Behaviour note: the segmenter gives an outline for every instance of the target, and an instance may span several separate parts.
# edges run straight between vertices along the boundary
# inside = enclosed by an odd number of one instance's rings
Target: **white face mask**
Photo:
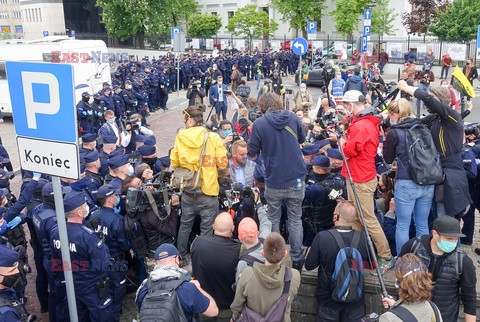
[[[300,88],[300,92],[303,93],[307,92],[306,91],[306,89],[304,88]]]

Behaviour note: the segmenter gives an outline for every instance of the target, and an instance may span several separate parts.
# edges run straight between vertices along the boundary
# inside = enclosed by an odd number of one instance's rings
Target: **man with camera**
[[[190,84],[187,91],[186,96],[188,100],[189,98],[189,106],[196,106],[203,105],[203,99],[206,95],[205,89],[201,87],[201,81],[198,79],[194,79]]]
[[[153,135],[153,131],[149,129],[142,125],[142,116],[139,114],[132,114],[128,120],[128,122],[125,127],[126,134],[122,140],[122,145],[125,149],[125,154],[129,154],[136,150],[136,137],[139,135],[149,136]]]
[[[174,146],[170,155],[171,167],[176,170],[180,169],[195,172],[197,171],[200,178],[199,187],[196,183],[192,184],[193,189],[184,190],[182,196],[181,204],[182,210],[181,223],[179,228],[177,245],[180,253],[183,257],[187,254],[187,250],[188,240],[196,217],[201,216],[201,235],[211,235],[214,217],[218,212],[218,195],[219,191],[218,176],[218,170],[224,170],[228,165],[228,160],[225,148],[218,134],[206,132],[208,130],[204,128],[203,112],[201,108],[192,106],[183,111],[184,121],[187,129],[176,136]],[[200,158],[203,150],[203,156],[200,160]]]

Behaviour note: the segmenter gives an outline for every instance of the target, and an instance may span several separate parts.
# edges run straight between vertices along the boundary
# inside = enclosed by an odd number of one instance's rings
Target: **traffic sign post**
[[[361,39],[362,37],[361,46],[362,46],[361,49],[362,53],[366,53],[367,51],[367,44],[368,46],[367,36],[362,36]]]
[[[370,41],[371,29],[371,24],[372,10],[369,8],[365,9],[364,10],[364,16],[363,14],[364,22],[364,30],[363,35],[366,36],[367,36],[367,41]]]
[[[62,258],[64,263],[63,267],[71,267],[69,245],[59,176],[78,180],[80,167],[77,140],[77,124],[75,108],[73,69],[71,65],[62,64],[12,62],[6,62],[6,70],[11,100],[12,111],[17,139],[20,160],[22,169],[51,175],[53,187]],[[64,272],[69,310],[71,321],[77,322],[78,318],[72,271],[65,268]]]
[[[180,33],[181,31],[181,27],[180,27],[176,26],[178,27],[172,27],[171,30],[171,37],[172,43],[175,38],[175,33]]]
[[[302,56],[303,55],[307,52],[308,48],[308,43],[306,39],[301,37],[299,37],[294,40],[291,47],[293,51],[296,55]]]
[[[478,26],[477,37],[477,59],[480,59],[480,25]]]
[[[309,21],[311,22],[307,22],[307,36],[308,40],[316,40],[317,26],[317,22],[315,21]]]
[[[42,32],[43,36],[44,37],[45,37],[49,36],[49,32],[48,31],[44,31]]]

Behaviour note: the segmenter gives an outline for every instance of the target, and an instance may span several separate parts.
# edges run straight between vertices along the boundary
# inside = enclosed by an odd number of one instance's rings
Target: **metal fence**
[[[467,57],[471,57],[477,63],[480,53],[477,53],[477,46],[476,41],[465,43],[452,43],[444,42],[432,37],[413,37],[403,38],[385,37],[381,39],[377,35],[372,35],[369,44],[369,54],[376,52],[381,48],[385,49],[389,56],[392,63],[404,63],[404,53],[410,49],[417,57],[417,62],[422,62],[428,51],[432,50],[436,59],[436,64],[441,64],[441,56],[448,52],[454,61],[462,67]],[[210,52],[215,48],[221,50],[235,48],[239,50],[258,50],[263,51],[266,47],[275,50],[279,50],[292,42],[293,38],[286,35],[281,38],[272,37],[259,39],[249,39],[231,36],[227,37],[219,37],[215,36],[207,38],[186,37],[186,50],[195,49],[204,52]],[[334,56],[344,48],[350,58],[352,52],[359,49],[360,43],[358,38],[350,39],[317,34],[315,40],[309,40],[309,44],[314,50],[321,48],[324,55]],[[99,39],[105,41],[107,46],[125,48],[136,48],[137,41],[135,37],[123,42],[106,34],[77,34],[76,39]],[[169,35],[145,36],[145,49],[169,50],[173,47]]]

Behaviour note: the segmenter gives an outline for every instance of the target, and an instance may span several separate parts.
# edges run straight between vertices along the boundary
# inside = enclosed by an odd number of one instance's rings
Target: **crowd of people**
[[[292,302],[299,291],[301,271],[318,269],[316,321],[360,321],[365,315],[364,274],[382,275],[392,268],[398,285],[398,302],[389,295],[379,299],[388,310],[379,321],[457,321],[461,301],[466,322],[476,321],[476,274],[472,260],[461,248],[473,242],[475,209],[480,209],[478,171],[480,151],[478,126],[464,126],[463,119],[467,114],[457,112],[448,82],[440,87],[419,81],[419,87],[414,87],[411,66],[407,64],[397,87],[400,92],[397,98],[383,102],[383,91],[375,91],[378,85],[385,86],[380,70],[373,70],[370,78],[357,67],[349,74],[333,62],[326,64],[324,94],[316,100],[303,81],[287,105],[281,76],[295,73],[295,55],[288,51],[249,54],[233,51],[210,58],[192,51],[180,63],[180,88],[177,89],[171,54],[152,60],[123,62],[100,93],[84,93],[77,107],[79,124],[81,173],[79,179],[61,179],[69,246],[60,242],[52,183],[47,175],[22,170],[22,185],[18,199],[13,197],[8,183],[13,174],[7,151],[0,146],[0,161],[6,170],[0,170],[0,321],[24,321],[29,317],[25,307],[25,277],[30,271],[23,223],[29,228],[36,270],[35,288],[42,312],[48,312],[50,321],[69,321],[69,314],[64,270],[72,270],[79,321],[119,321],[127,292],[136,291],[135,301],[140,320],[189,321],[291,321]],[[184,124],[178,131],[167,156],[157,154],[156,135],[147,125],[147,114],[167,107],[168,93],[184,88],[189,106],[181,110]],[[410,101],[413,97],[419,101],[418,106],[426,116],[414,115]],[[256,79],[259,95],[254,98],[246,82]],[[71,265],[62,259],[61,247],[70,250]],[[420,78],[430,78],[430,69],[427,65]],[[375,254],[368,248],[367,239],[372,238]],[[227,118],[233,104],[237,107],[232,119]],[[208,118],[210,107],[217,116]]]

